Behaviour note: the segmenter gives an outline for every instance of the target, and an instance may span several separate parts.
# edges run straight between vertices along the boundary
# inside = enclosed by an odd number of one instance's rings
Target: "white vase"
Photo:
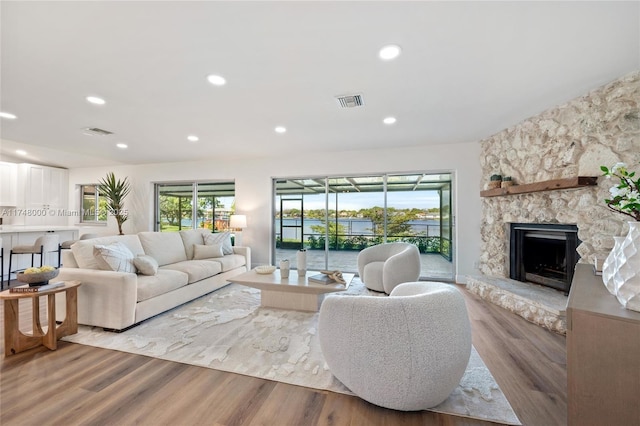
[[[629,231],[621,245],[618,253],[617,260],[618,268],[613,278],[617,299],[625,308],[640,312],[640,222],[629,222]]]
[[[616,292],[614,281],[614,276],[618,269],[618,261],[619,251],[626,237],[627,236],[614,236],[614,246],[613,248],[605,260],[602,267],[602,276],[603,282],[605,286],[610,293],[615,296]]]
[[[299,276],[304,276],[306,275],[307,263],[306,249],[301,249],[296,253],[297,271]]]
[[[290,267],[290,263],[288,259],[284,259],[279,262],[281,278],[288,278],[289,276]]]

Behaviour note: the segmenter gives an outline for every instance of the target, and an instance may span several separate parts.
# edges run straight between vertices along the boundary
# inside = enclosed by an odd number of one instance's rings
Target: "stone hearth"
[[[467,285],[467,290],[485,300],[510,311],[533,323],[560,334],[566,335],[566,306],[568,297],[561,292],[550,288],[534,284],[521,282],[506,278],[483,276],[473,276],[468,278]]]

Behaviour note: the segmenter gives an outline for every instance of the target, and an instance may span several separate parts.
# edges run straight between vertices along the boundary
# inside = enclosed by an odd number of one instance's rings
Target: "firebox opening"
[[[579,257],[576,251],[578,245],[577,230],[576,225],[552,224],[511,224],[510,253],[510,278],[520,281],[539,284],[557,289],[568,293],[570,287],[574,269]]]

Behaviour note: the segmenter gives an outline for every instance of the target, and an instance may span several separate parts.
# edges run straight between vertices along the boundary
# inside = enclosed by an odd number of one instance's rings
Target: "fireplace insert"
[[[524,282],[530,282],[550,287],[568,293],[570,288],[575,266],[579,260],[579,256],[576,250],[580,242],[577,235],[578,229],[576,225],[567,224],[513,223],[510,226],[510,278],[516,280]]]

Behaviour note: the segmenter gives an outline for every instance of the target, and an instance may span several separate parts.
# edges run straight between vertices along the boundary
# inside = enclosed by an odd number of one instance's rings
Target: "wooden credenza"
[[[607,290],[602,281],[602,277],[594,275],[592,265],[578,264],[573,279],[567,306],[567,339],[568,425],[580,426],[593,425],[640,425],[640,313],[625,309]]]

